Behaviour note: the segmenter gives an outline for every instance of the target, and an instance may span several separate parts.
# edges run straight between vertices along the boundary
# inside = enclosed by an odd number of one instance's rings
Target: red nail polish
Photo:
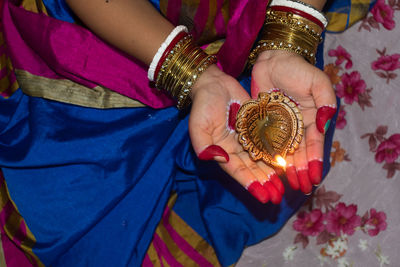
[[[321,133],[325,133],[329,125],[329,123],[332,118],[336,112],[337,108],[336,107],[324,106],[323,106],[318,109],[316,117],[316,122],[317,128]]]
[[[278,175],[274,173],[275,174],[273,174],[269,176],[270,180],[273,184],[278,190],[281,195],[283,195],[285,191],[284,185],[283,184],[281,180],[278,176]]]
[[[256,181],[253,181],[247,188],[247,190],[259,201],[264,204],[268,202],[270,197],[268,191],[262,186],[260,182]]]
[[[213,160],[217,156],[225,158],[226,162],[229,162],[229,156],[227,152],[221,147],[217,145],[210,145],[199,154],[198,157],[201,160],[205,160],[205,161],[209,160]]]
[[[312,187],[309,177],[307,168],[303,170],[298,170],[297,174],[298,174],[300,189],[303,193],[307,194],[311,193]]]
[[[323,166],[323,162],[319,160],[313,160],[308,163],[309,172],[308,170],[308,172],[310,180],[313,185],[319,185],[321,181],[322,177]]]
[[[235,130],[236,128],[236,118],[238,111],[240,107],[240,104],[235,102],[234,102],[230,104],[229,109],[228,123],[228,127],[232,130]]]
[[[300,187],[297,172],[296,167],[292,166],[290,166],[286,168],[286,175],[288,179],[289,185],[295,190],[299,190]]]
[[[274,185],[272,182],[268,181],[263,185],[268,192],[270,196],[272,204],[278,204],[280,203],[282,199],[282,195]]]

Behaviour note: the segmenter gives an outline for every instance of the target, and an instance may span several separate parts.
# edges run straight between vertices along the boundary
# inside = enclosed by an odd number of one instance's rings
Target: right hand
[[[221,71],[218,67],[212,65],[201,75],[195,84],[192,93],[193,102],[189,122],[189,132],[193,147],[199,158],[203,160],[216,160],[224,171],[232,177],[244,187],[255,197],[263,203],[270,201],[277,204],[281,201],[284,188],[282,183],[272,168],[261,161],[255,162],[249,156],[238,141],[236,132],[228,127],[228,115],[232,101],[236,101],[241,104],[250,99],[249,95],[235,79]]]

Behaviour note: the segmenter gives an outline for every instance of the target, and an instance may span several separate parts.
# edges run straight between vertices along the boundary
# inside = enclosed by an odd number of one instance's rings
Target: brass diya
[[[260,93],[257,100],[251,100],[244,103],[240,108],[237,114],[236,129],[239,135],[238,139],[243,147],[249,154],[251,159],[255,161],[262,160],[267,164],[279,167],[284,167],[285,163],[279,163],[280,156],[285,158],[288,153],[293,153],[298,147],[302,139],[304,132],[304,125],[301,113],[296,104],[296,103],[279,91],[274,91],[270,93]]]

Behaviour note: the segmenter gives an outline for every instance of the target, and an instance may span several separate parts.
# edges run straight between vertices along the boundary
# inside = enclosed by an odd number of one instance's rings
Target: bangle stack
[[[308,5],[299,1],[277,0],[272,2],[267,10],[265,22],[261,38],[254,50],[251,53],[249,57],[249,63],[254,64],[259,54],[266,50],[284,50],[294,52],[302,56],[309,62],[314,65],[316,60],[315,55],[319,44],[322,40],[321,35],[327,24],[327,20],[322,13]]]
[[[168,53],[176,44],[180,39],[187,35],[188,30],[186,26],[184,26],[180,25],[175,28],[174,29],[168,36],[164,42],[161,45],[154,57],[149,67],[148,72],[148,78],[150,81],[154,81],[159,69],[160,63],[162,63],[165,59],[165,58]]]
[[[190,104],[190,92],[199,76],[212,64],[216,63],[216,56],[210,56],[194,44],[193,38],[185,33],[177,33],[173,39],[169,41],[161,55],[154,66],[154,72],[155,84],[157,88],[166,90],[177,102],[178,109],[183,109]]]
[[[297,14],[314,22],[324,29],[327,25],[328,23],[327,19],[323,13],[316,9],[312,6],[303,2],[296,0],[273,0],[269,7],[274,10],[278,10],[292,12],[292,13]],[[281,10],[284,9],[287,9],[285,10]]]

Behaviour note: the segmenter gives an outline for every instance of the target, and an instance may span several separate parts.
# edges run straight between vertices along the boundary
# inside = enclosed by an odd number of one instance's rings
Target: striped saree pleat
[[[217,11],[215,21],[214,23],[216,32],[218,36],[222,36],[225,32],[226,30],[226,26],[229,19],[229,1],[219,0],[217,0]]]
[[[6,55],[6,43],[5,45],[2,29],[0,32],[0,95],[5,98],[7,98],[12,95],[12,93],[16,91],[17,90],[19,86],[15,76],[13,72],[13,69],[10,58]]]
[[[329,23],[327,27],[327,31],[332,32],[341,32],[345,30],[351,26],[365,17],[375,2],[375,0],[349,0],[350,5],[346,5],[342,7],[333,8],[326,13]]]
[[[29,230],[25,222],[10,197],[4,177],[1,171],[0,172],[0,225],[2,244],[6,262],[11,261],[20,264],[19,266],[28,266],[25,264],[29,263],[29,266],[33,266],[37,267],[44,266],[33,252],[32,250],[36,241],[33,235]],[[25,255],[25,257],[21,259],[21,255]]]
[[[0,266],[6,266],[5,258],[2,244],[2,237],[0,234]]]
[[[220,36],[224,35],[226,25],[229,18],[229,1],[223,0],[212,0],[208,1],[202,0],[160,0],[160,10],[174,25],[183,24],[187,26],[199,44],[204,44],[215,41]]]
[[[177,195],[173,194],[170,199],[159,224],[153,237],[153,240],[149,247],[143,263],[143,267],[148,267],[152,266],[156,267],[161,266],[198,266],[220,266],[214,250],[211,246],[175,213],[172,209],[173,205],[176,201]]]

